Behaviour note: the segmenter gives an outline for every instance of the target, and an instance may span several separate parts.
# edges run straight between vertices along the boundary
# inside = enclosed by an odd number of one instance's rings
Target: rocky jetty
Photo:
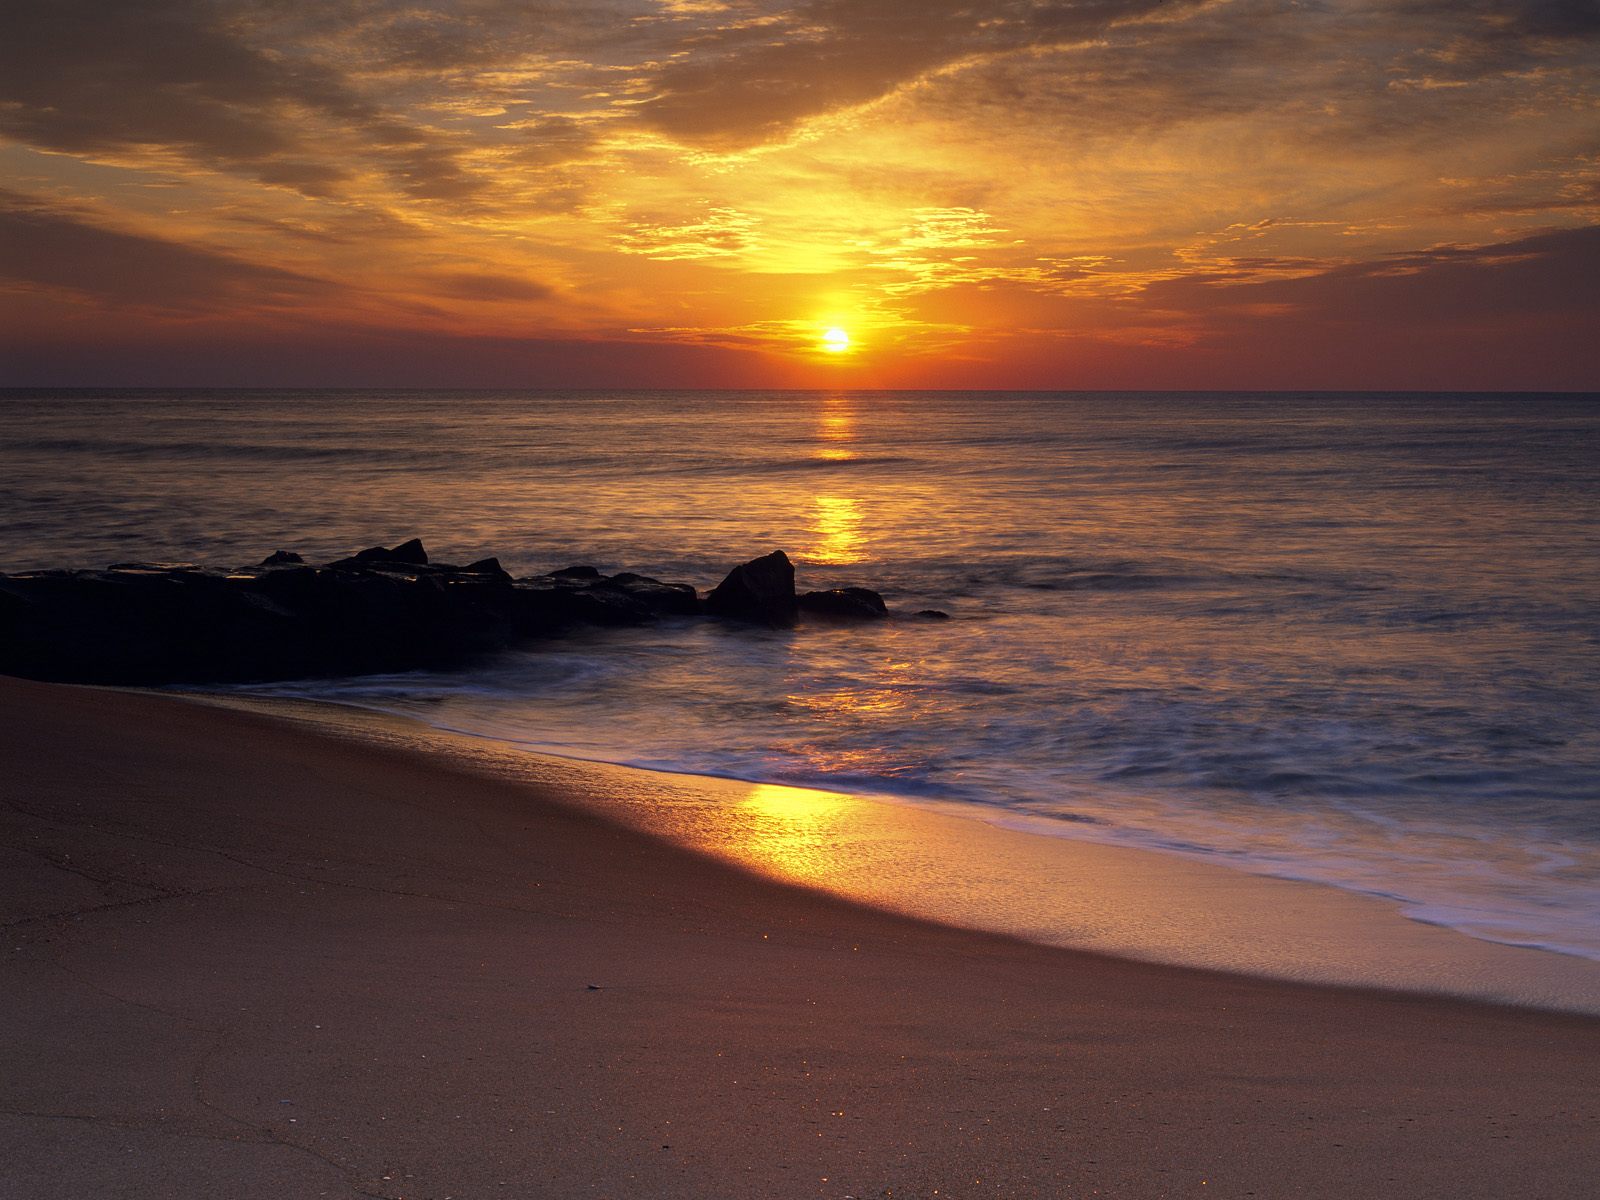
[[[432,562],[419,539],[390,547],[374,546],[325,565],[310,565],[293,551],[279,550],[253,566],[228,571],[185,563],[117,563],[104,570],[50,570],[0,576],[0,673],[65,682],[141,685],[259,681],[444,667],[581,626],[631,626],[666,617],[709,617],[777,627],[793,626],[802,612],[837,620],[882,619],[888,612],[878,593],[855,587],[796,595],[793,566],[781,550],[738,565],[704,600],[690,583],[671,583],[628,572],[607,576],[593,566],[574,566],[542,575],[514,578],[492,557],[463,566]]]

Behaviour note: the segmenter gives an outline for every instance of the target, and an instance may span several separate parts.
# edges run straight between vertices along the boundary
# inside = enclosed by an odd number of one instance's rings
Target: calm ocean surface
[[[150,558],[244,564],[282,546],[320,559],[420,534],[436,558],[463,561],[493,553],[518,574],[583,562],[711,586],[731,564],[777,546],[796,559],[802,586],[872,585],[902,614],[937,606],[955,619],[778,632],[690,623],[595,635],[508,655],[469,672],[378,677],[256,689],[361,704],[569,755],[697,773],[955,803],[1038,832],[1131,844],[1392,897],[1408,914],[1484,937],[1600,958],[1600,397],[1259,394],[48,392],[0,392],[0,571]]]

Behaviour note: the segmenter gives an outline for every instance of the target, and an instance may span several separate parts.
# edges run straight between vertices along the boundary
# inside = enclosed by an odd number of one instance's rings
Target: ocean
[[[494,553],[516,574],[585,563],[711,587],[732,564],[779,547],[795,560],[802,589],[857,584],[881,590],[896,616],[885,623],[776,631],[694,622],[591,633],[507,654],[464,671],[277,683],[251,692],[368,706],[540,751],[661,770],[830,789],[959,811],[1034,834],[1124,844],[1383,897],[1409,916],[1485,939],[1600,960],[1600,397],[1575,395],[1130,393],[79,391],[0,392],[0,571],[153,559],[241,565],[282,547],[319,560],[420,535],[435,558],[463,562]]]

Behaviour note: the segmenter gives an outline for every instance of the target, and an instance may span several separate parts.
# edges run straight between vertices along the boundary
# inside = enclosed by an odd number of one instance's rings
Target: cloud
[[[475,337],[425,331],[397,334],[335,325],[287,338],[279,331],[253,328],[155,329],[131,338],[120,330],[102,330],[68,339],[39,336],[22,337],[0,324],[0,361],[5,362],[7,386],[378,387],[490,388],[661,387],[663,379],[687,387],[763,387],[806,382],[782,362],[747,348],[642,340],[614,330],[609,336],[583,339]]]
[[[1527,39],[1580,40],[1600,38],[1600,9],[1590,0],[1398,0],[1392,11],[1446,21],[1473,31],[1482,39],[1506,42]]]
[[[1141,299],[1154,308],[1203,313],[1291,312],[1299,319],[1333,324],[1413,329],[1423,326],[1515,323],[1593,320],[1600,316],[1600,224],[1537,234],[1508,242],[1476,246],[1447,245],[1338,266],[1296,277],[1237,282],[1245,275],[1193,275],[1158,282],[1146,288]]]
[[[1402,144],[1464,134],[1523,115],[1531,108],[1593,105],[1595,88],[1595,35],[1581,18],[1539,17],[1534,9],[1578,6],[1415,0],[1375,0],[1361,4],[1307,4],[1286,0],[1231,0],[1185,11],[1182,20],[1124,22],[1090,43],[1062,45],[1042,54],[995,56],[943,80],[923,106],[952,119],[1014,127],[1022,113],[1033,126],[1052,127],[1068,146],[1100,139],[1125,145],[1132,133],[1242,116],[1259,122],[1261,134],[1292,144]],[[1539,36],[1542,28],[1570,30],[1570,37]],[[1267,143],[1259,155],[1267,159],[1276,148]]]
[[[673,222],[665,219],[635,218],[616,242],[618,249],[628,253],[665,261],[707,259],[738,258],[747,255],[759,247],[758,222],[748,215],[728,207],[708,207],[693,220]]]
[[[1518,80],[1522,93],[1552,85],[1529,76],[1534,67],[1579,63],[1600,31],[1595,5],[1577,0],[1386,0],[1336,6],[1268,0],[927,0],[910,10],[901,0],[825,0],[667,4],[635,0],[468,0],[418,5],[397,0],[55,0],[15,7],[0,22],[0,133],[42,149],[114,161],[185,160],[315,196],[345,196],[375,173],[406,198],[461,207],[520,198],[516,179],[587,156],[605,133],[638,126],[702,149],[739,150],[786,137],[809,119],[873,102],[934,79],[972,115],[987,110],[1011,125],[1056,123],[1065,138],[1218,112],[1315,112],[1312,126],[1344,122],[1363,135],[1458,117],[1480,100],[1446,94],[1480,79]],[[618,119],[597,124],[581,119],[599,112]],[[578,185],[564,179],[556,190],[569,197]]]
[[[339,289],[326,281],[275,267],[248,262],[219,252],[106,227],[15,192],[0,192],[0,279],[29,288],[60,289],[118,307],[192,313],[210,312],[220,305],[295,306],[332,295]]]
[[[911,11],[899,0],[813,0],[760,22],[740,22],[686,44],[687,54],[666,64],[649,79],[656,95],[640,107],[642,120],[681,141],[723,149],[740,149],[782,135],[807,118],[872,101],[931,72],[974,57],[1088,39],[1121,22],[1193,7],[1191,0],[1090,0],[1083,3],[1013,0],[978,5],[958,0],[926,0]]]
[[[419,198],[460,197],[474,187],[449,141],[433,130],[396,117],[349,85],[337,70],[304,54],[254,46],[246,40],[246,24],[223,7],[196,0],[52,0],[48,3],[16,6],[0,34],[0,133],[32,146],[87,157],[140,159],[164,153],[318,196],[333,191],[353,174],[352,157],[369,156],[404,191]],[[350,151],[349,138],[359,140],[359,155]]]
[[[468,271],[434,273],[423,278],[423,285],[431,294],[475,301],[506,302],[522,302],[547,300],[555,294],[552,288],[540,282],[519,276]]]
[[[530,323],[518,308],[562,298],[541,315],[604,340],[659,323],[777,346],[807,313],[836,308],[933,337],[1001,341],[1073,327],[1110,343],[1249,341],[1253,330],[1371,330],[1373,318],[1416,331],[1571,323],[1584,291],[1560,258],[1593,265],[1581,234],[1525,234],[1536,224],[1593,221],[1600,210],[1596,54],[1600,13],[1589,0],[881,0],[52,0],[0,8],[0,153],[23,195],[0,200],[12,295],[26,294],[32,326],[90,330],[114,305],[143,331],[160,324],[150,312],[310,328],[334,307],[363,326],[510,333]]]

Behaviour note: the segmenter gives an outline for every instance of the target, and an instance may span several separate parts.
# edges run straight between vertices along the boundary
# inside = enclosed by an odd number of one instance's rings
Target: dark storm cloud
[[[213,251],[105,227],[30,197],[0,189],[0,280],[36,287],[63,289],[120,307],[196,312],[245,301],[257,306],[294,305],[331,294],[337,289],[328,282],[279,268],[251,263]]]

